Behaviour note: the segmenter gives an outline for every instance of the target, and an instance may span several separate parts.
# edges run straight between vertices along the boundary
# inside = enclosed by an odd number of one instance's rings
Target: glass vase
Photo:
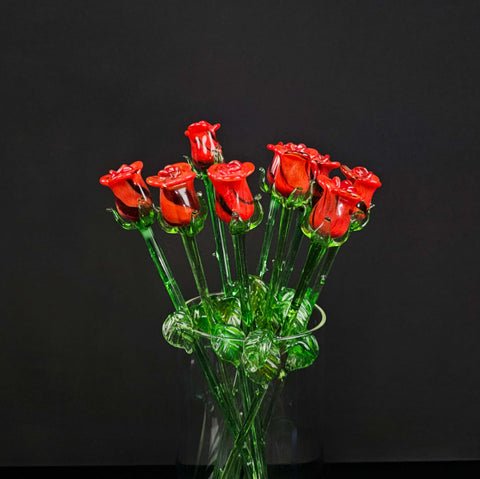
[[[319,345],[319,357],[308,367],[286,372],[287,346],[293,341],[314,333],[325,324],[325,312],[315,305],[310,321],[311,329],[299,335],[273,338],[281,354],[281,371],[274,374],[271,380],[260,380],[241,362],[237,364],[221,359],[218,354],[218,343],[226,339],[196,331],[196,339],[203,352],[187,354],[183,351],[178,352],[181,406],[179,441],[177,449],[177,477],[187,479],[213,479],[320,478],[323,465],[323,398],[322,394],[323,372],[323,351],[320,334],[316,334]],[[246,341],[236,344],[242,350],[247,347]],[[213,374],[215,379],[214,384],[207,378]],[[198,303],[200,299],[196,298],[188,304]]]

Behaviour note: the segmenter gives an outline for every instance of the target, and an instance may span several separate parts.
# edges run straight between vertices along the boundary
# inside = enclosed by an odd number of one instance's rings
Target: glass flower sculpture
[[[266,396],[274,383],[283,383],[293,371],[310,366],[318,355],[319,347],[314,334],[325,322],[325,313],[316,304],[338,251],[352,233],[365,227],[370,216],[373,194],[381,185],[379,178],[364,167],[350,168],[303,144],[285,143],[270,144],[266,147],[273,152],[273,159],[266,172],[262,170],[262,190],[270,197],[262,246],[255,274],[249,274],[246,259],[246,234],[262,222],[263,214],[259,196],[252,195],[248,181],[256,166],[250,162],[224,161],[222,148],[215,136],[221,125],[200,121],[189,126],[185,132],[190,141],[191,153],[184,161],[168,165],[144,181],[141,174],[143,163],[138,161],[111,171],[100,179],[100,183],[112,189],[116,209],[109,210],[124,229],[140,231],[175,309],[163,322],[163,335],[168,343],[195,356],[223,418],[229,440],[218,444],[211,469],[211,478],[266,478],[268,473],[265,452],[265,436],[271,414],[281,388]],[[186,301],[153,231],[157,223],[166,233],[180,234],[199,294],[197,301]],[[202,230],[208,214],[212,223],[222,289],[220,293],[210,293],[196,237]],[[236,278],[232,279],[227,243],[229,235],[233,244]],[[303,239],[309,242],[308,253],[303,260],[297,256]],[[148,185],[159,188],[158,205],[154,204]],[[206,199],[194,188],[197,179],[203,182]],[[299,269],[299,279],[292,285],[290,279],[296,265]],[[319,311],[319,321],[312,325],[310,320],[315,309]],[[330,175],[338,167],[346,179]],[[272,240],[276,223],[278,227],[275,249]],[[265,278],[271,262],[270,278]]]

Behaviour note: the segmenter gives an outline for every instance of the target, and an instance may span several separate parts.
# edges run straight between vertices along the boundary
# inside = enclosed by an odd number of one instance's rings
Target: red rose
[[[243,221],[247,221],[253,214],[254,210],[254,204],[252,194],[245,178],[254,171],[255,167],[251,162],[242,163],[238,161],[232,161],[228,163],[217,163],[209,167],[208,171],[208,175],[215,189],[216,199],[215,204],[216,212],[220,219],[226,222],[230,222],[233,213],[237,213]]]
[[[100,177],[100,184],[110,187],[115,197],[116,208],[120,216],[125,220],[131,222],[135,222],[139,221],[139,202],[142,201],[150,205],[152,204],[151,196],[148,188],[142,178],[141,173],[143,166],[141,160],[128,165],[123,165],[116,171],[110,169],[109,174]]]
[[[321,236],[327,238],[337,238],[346,234],[349,228],[351,216],[355,209],[357,204],[362,198],[357,195],[353,186],[348,180],[341,181],[338,177],[331,179],[323,175],[317,175],[316,181],[323,192],[320,198],[314,206],[310,214],[310,226]]]
[[[187,163],[182,162],[171,165],[167,165],[163,170],[159,171],[157,176],[148,177],[146,180],[149,185],[160,188],[160,208],[163,216],[166,221],[173,226],[185,226],[191,223],[192,215],[200,210],[200,205],[198,197],[193,185],[194,180],[196,173],[192,171],[191,166]]]
[[[348,180],[350,180],[368,209],[371,207],[371,200],[375,190],[381,186],[381,183],[378,177],[363,167],[356,167],[351,169],[344,165],[342,165],[341,170]]]
[[[219,123],[212,125],[204,120],[196,123],[191,124],[185,132],[185,135],[190,139],[191,145],[191,157],[196,168],[200,170],[204,170],[215,163],[217,157],[221,155],[222,153],[221,145],[217,142],[215,132],[220,127]]]
[[[283,197],[288,198],[293,191],[297,188],[301,188],[303,193],[307,193],[310,183],[310,157],[304,144],[297,145],[290,143],[284,144],[280,142],[276,145],[271,144],[267,145],[268,149],[272,150],[275,154],[271,164],[267,172],[267,179],[271,186],[275,186],[275,190]]]

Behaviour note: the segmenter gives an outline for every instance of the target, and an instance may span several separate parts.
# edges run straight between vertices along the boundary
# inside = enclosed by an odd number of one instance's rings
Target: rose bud
[[[254,214],[254,204],[252,194],[245,178],[254,172],[255,166],[249,162],[242,163],[238,161],[232,161],[228,163],[217,163],[209,167],[208,171],[208,175],[211,180],[215,190],[216,199],[215,204],[216,212],[220,219],[226,222],[230,222],[232,218],[232,213],[237,213],[243,221],[247,220]]]
[[[376,189],[380,187],[381,183],[378,177],[363,167],[356,167],[352,169],[342,164],[341,170],[347,179],[351,181],[366,206],[367,210],[370,209],[372,197]]]
[[[295,189],[300,188],[303,194],[307,193],[310,183],[310,158],[307,152],[305,152],[306,147],[302,144],[298,145],[291,143],[284,144],[280,142],[276,145],[270,144],[266,146],[275,153],[271,164],[267,172],[267,180],[283,198],[288,198]]]
[[[143,166],[142,161],[137,161],[129,165],[123,165],[116,171],[110,169],[109,174],[105,175],[100,178],[100,184],[110,187],[115,197],[117,213],[125,220],[129,222],[135,222],[139,221],[139,206],[140,202],[144,202],[150,206],[152,203],[151,196],[148,188],[142,178],[141,173]]]
[[[317,175],[315,180],[323,192],[320,198],[314,206],[310,214],[310,226],[321,236],[325,238],[337,238],[345,235],[348,231],[350,224],[351,216],[355,210],[357,204],[361,199],[350,182],[345,179],[342,183],[338,177],[331,179],[323,175]]]
[[[191,147],[191,157],[195,167],[199,170],[205,170],[210,166],[215,163],[218,157],[221,157],[222,152],[221,145],[217,142],[215,132],[220,126],[219,122],[213,125],[205,121],[201,121],[196,123],[191,124],[185,132],[185,135],[190,139]]]
[[[149,185],[160,188],[160,208],[163,216],[166,222],[173,226],[185,226],[191,223],[192,218],[200,209],[200,204],[199,199],[193,185],[196,174],[188,163],[183,162],[170,165],[168,165],[155,176],[148,177],[146,180]]]

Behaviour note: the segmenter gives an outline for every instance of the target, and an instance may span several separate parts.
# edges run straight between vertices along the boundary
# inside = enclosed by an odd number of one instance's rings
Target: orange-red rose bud
[[[116,171],[110,169],[109,174],[105,175],[100,178],[100,184],[110,187],[115,197],[117,213],[125,220],[131,222],[135,222],[139,221],[139,205],[141,201],[151,206],[152,202],[149,190],[142,178],[141,173],[143,166],[141,160],[128,165],[123,165]]]
[[[310,158],[304,144],[296,145],[292,143],[283,144],[281,142],[276,145],[270,144],[266,146],[275,153],[271,164],[267,172],[267,180],[270,184],[283,197],[288,198],[295,189],[301,189],[300,193],[305,194],[308,190],[310,182]]]
[[[254,171],[255,167],[252,163],[248,162],[242,163],[238,161],[232,161],[228,163],[217,163],[209,167],[208,171],[208,175],[211,180],[215,190],[216,199],[215,204],[216,212],[220,219],[226,222],[230,222],[234,213],[237,213],[242,220],[246,221],[253,215],[254,207],[253,196],[247,183],[246,178]]]
[[[341,170],[347,179],[351,181],[353,185],[368,209],[370,208],[373,195],[377,188],[381,187],[381,183],[378,177],[363,167],[356,167],[352,169],[342,164]]]
[[[190,224],[193,216],[200,210],[200,205],[198,197],[193,184],[196,173],[192,171],[191,167],[188,163],[182,162],[171,165],[168,165],[155,176],[148,177],[146,180],[149,185],[160,188],[160,209],[165,220],[172,226],[185,226]]]
[[[191,157],[195,167],[200,170],[204,170],[213,164],[214,164],[217,157],[221,156],[222,151],[221,146],[216,139],[216,130],[221,127],[219,123],[212,125],[204,120],[196,123],[191,124],[185,132],[185,135],[190,139],[191,147]]]
[[[337,238],[346,234],[349,228],[351,216],[355,209],[357,204],[362,198],[355,193],[353,185],[347,180],[341,182],[338,177],[331,179],[323,175],[317,175],[316,182],[323,192],[320,198],[314,206],[310,214],[310,226],[321,236],[325,238]]]

